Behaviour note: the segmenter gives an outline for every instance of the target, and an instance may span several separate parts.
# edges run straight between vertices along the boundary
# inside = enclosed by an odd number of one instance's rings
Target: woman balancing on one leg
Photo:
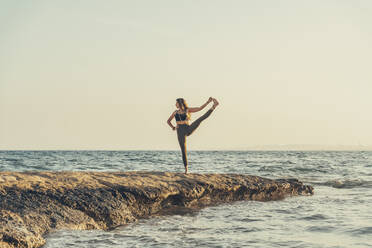
[[[206,103],[199,107],[189,108],[183,98],[176,99],[176,104],[177,110],[174,111],[167,121],[173,130],[177,129],[177,133],[178,139],[182,154],[182,157],[185,169],[185,174],[187,173],[188,169],[186,149],[186,137],[192,134],[200,124],[204,120],[210,115],[219,103],[216,99],[210,97]],[[215,104],[204,114],[192,123],[189,126],[190,113],[200,111],[206,107],[211,101]],[[171,120],[175,117],[177,125],[175,128],[171,123]]]

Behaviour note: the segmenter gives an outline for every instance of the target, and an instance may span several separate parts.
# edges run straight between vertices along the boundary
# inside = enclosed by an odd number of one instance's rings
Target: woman
[[[186,150],[186,137],[192,134],[200,124],[204,120],[210,115],[219,103],[216,99],[210,97],[206,103],[199,107],[188,107],[185,100],[181,98],[176,99],[176,104],[177,110],[174,111],[167,121],[167,122],[173,130],[177,129],[177,133],[178,139],[182,154],[182,157],[185,169],[185,174],[187,174],[188,168]],[[196,120],[190,125],[189,124],[190,117],[190,113],[201,111],[203,109],[213,100],[214,105],[203,115]],[[172,124],[171,120],[175,117],[177,125],[175,128]]]

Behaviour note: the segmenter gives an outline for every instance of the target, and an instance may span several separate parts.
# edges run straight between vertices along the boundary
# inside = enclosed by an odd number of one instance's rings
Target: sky
[[[176,133],[165,123],[175,109],[175,99],[183,96],[190,107],[199,107],[211,96],[219,100],[220,104],[216,109],[187,140],[188,150],[233,150],[260,149],[291,146],[318,149],[350,147],[372,148],[372,75],[371,71],[372,49],[372,0],[291,0],[239,1],[200,0],[116,1],[72,0],[50,1],[0,0],[0,149],[62,150],[87,149],[118,150],[179,150]],[[204,110],[192,114],[191,122],[210,109],[209,104]]]

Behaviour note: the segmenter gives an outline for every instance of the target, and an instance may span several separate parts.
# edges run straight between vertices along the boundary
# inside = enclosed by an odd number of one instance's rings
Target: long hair
[[[183,111],[187,112],[188,106],[184,98],[177,98],[176,100],[178,103],[180,107]]]
[[[190,119],[190,115],[188,111],[186,110],[188,110],[188,106],[184,98],[177,98],[176,100],[178,103],[180,107],[186,114],[186,119],[190,120],[188,119]]]
[[[181,109],[186,112],[188,108],[188,106],[184,98],[177,98],[176,100],[178,103]]]

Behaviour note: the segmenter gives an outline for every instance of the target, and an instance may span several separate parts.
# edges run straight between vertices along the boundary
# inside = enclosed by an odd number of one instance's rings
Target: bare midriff
[[[187,120],[183,120],[185,121],[176,121],[177,124],[189,124],[189,121]]]

